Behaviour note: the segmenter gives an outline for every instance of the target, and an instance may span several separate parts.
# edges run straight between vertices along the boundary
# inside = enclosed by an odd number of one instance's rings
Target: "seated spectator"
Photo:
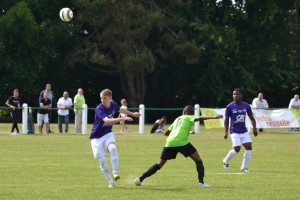
[[[164,116],[160,118],[161,119],[156,120],[152,128],[150,133],[163,133],[165,132],[164,127],[164,126],[166,123],[166,117]]]

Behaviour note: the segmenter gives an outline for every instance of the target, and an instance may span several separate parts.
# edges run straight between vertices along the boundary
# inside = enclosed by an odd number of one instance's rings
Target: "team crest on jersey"
[[[246,109],[245,108],[242,110],[238,110],[238,113],[246,113]]]
[[[109,118],[113,118],[115,114],[115,111],[113,109],[112,113],[107,116]]]

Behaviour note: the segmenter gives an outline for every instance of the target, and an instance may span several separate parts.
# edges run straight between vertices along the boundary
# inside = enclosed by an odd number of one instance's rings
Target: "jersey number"
[[[175,129],[179,127],[180,126],[182,122],[182,118],[179,118],[176,123],[175,125]]]

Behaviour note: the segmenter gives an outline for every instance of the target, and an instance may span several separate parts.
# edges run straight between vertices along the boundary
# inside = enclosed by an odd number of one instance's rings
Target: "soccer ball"
[[[69,8],[62,8],[59,13],[59,15],[62,21],[67,22],[71,21],[73,17],[73,11]]]

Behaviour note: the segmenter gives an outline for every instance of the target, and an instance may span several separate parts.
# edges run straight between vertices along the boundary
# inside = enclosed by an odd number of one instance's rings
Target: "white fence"
[[[23,106],[22,113],[22,132],[23,134],[27,134],[28,132],[28,104],[25,103],[21,106]],[[139,107],[139,111],[141,115],[139,118],[139,134],[144,134],[145,130],[144,131],[145,123],[145,107],[142,103]],[[88,107],[85,103],[83,106],[82,117],[82,134],[86,134],[87,133],[88,117]],[[194,107],[195,110],[194,113],[198,118],[200,115],[200,108],[199,104],[196,104]],[[199,133],[199,122],[196,122],[194,128],[195,133]]]

